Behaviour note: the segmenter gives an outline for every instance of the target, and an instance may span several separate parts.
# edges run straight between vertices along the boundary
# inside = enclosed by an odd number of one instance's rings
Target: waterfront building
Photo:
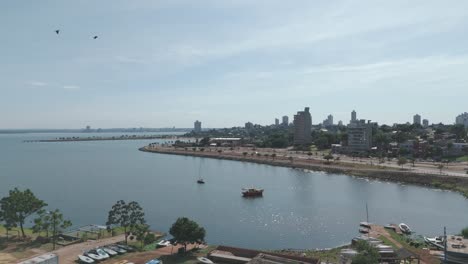
[[[423,127],[426,128],[429,126],[429,122],[428,119],[423,119],[422,124],[423,122]]]
[[[372,129],[373,123],[370,122],[370,119],[366,124],[366,120],[362,119],[361,120],[357,120],[351,123],[347,126],[348,140],[347,151],[351,153],[357,153],[366,152],[370,150],[372,146]]]
[[[468,128],[468,113],[466,112],[461,114],[456,117],[456,122],[454,123],[459,124],[461,124],[465,126],[465,128]]]
[[[254,123],[248,122],[246,123],[245,124],[245,129],[248,131],[252,130],[254,125],[252,124]]]
[[[289,120],[288,116],[283,116],[282,119],[282,125],[284,126],[288,126],[289,124]]]
[[[197,120],[194,122],[194,132],[196,133],[200,133],[201,131],[201,122]]]
[[[304,111],[298,111],[296,115],[294,115],[294,122],[293,120],[294,128],[294,144],[297,145],[304,145],[311,144],[312,142],[311,132],[312,120],[311,115],[309,111],[309,107],[305,107]]]
[[[275,126],[279,126],[279,119],[277,118],[275,118]]]
[[[421,125],[421,116],[418,114],[417,114],[413,116],[413,124],[416,125]]]

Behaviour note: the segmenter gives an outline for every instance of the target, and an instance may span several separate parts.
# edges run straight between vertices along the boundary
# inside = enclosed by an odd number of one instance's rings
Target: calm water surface
[[[0,135],[0,197],[6,195],[9,189],[16,187],[29,188],[40,198],[46,201],[50,208],[60,208],[77,226],[88,224],[104,224],[109,210],[115,201],[120,199],[138,201],[145,209],[147,221],[153,229],[166,232],[178,216],[186,216],[195,220],[207,229],[207,243],[257,248],[318,248],[331,247],[347,243],[357,234],[357,224],[366,218],[365,203],[369,205],[370,221],[381,224],[406,222],[418,233],[425,235],[439,235],[445,225],[451,233],[459,232],[468,222],[468,201],[457,193],[404,185],[366,180],[340,175],[311,172],[241,162],[145,153],[136,149],[155,140],[51,143],[21,143],[26,139],[51,138],[73,135],[43,134],[22,134],[18,135]],[[264,197],[257,199],[244,199],[240,196],[241,187],[257,186],[265,189]],[[196,181],[200,164],[206,185],[197,185]]]

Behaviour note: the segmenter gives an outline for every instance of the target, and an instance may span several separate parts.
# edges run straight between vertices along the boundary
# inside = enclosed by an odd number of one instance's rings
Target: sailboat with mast
[[[201,176],[201,160],[199,164],[198,176],[197,183],[200,184],[205,184],[205,182],[203,178]]]

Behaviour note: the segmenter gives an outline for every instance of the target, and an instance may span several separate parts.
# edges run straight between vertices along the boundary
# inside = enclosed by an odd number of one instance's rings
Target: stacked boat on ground
[[[130,251],[134,251],[135,250],[131,247],[126,245],[120,244],[111,244],[84,252],[82,255],[78,255],[78,261],[81,263],[94,263],[105,260],[111,257],[126,253]]]

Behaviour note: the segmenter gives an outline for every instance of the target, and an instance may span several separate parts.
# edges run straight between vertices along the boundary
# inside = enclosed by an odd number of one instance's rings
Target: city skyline
[[[25,4],[17,1],[0,3],[0,30],[8,33],[0,36],[2,42],[0,70],[3,74],[0,89],[0,129],[81,128],[86,126],[106,128],[123,127],[191,127],[194,120],[203,120],[205,127],[230,127],[245,124],[247,115],[252,123],[270,124],[272,117],[293,116],[297,110],[309,105],[314,120],[323,120],[330,112],[336,121],[349,122],[349,111],[354,109],[367,119],[383,124],[412,122],[412,115],[418,114],[434,123],[454,124],[456,115],[466,112],[468,53],[468,2],[458,1],[448,4],[438,1],[396,1],[386,2],[364,1],[357,4],[349,1],[298,1],[293,5],[280,1],[240,1],[233,2],[201,1],[195,5],[189,1],[91,1],[69,2],[44,1]]]

